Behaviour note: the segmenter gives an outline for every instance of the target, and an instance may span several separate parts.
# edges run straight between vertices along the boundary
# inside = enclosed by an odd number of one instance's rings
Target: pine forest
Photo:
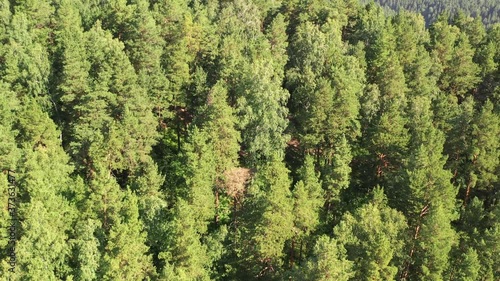
[[[472,1],[377,1],[343,0],[0,0],[0,259],[0,281],[248,281],[364,281],[387,280],[410,281],[500,281],[500,29],[498,0]]]

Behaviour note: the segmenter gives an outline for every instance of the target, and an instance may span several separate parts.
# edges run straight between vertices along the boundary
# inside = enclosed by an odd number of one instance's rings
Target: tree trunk
[[[219,219],[219,189],[217,186],[215,189],[215,224],[218,225]]]

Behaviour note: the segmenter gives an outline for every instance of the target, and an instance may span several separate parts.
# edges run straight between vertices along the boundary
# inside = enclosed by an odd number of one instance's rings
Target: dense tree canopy
[[[394,11],[399,11],[404,9],[415,12],[420,13],[424,16],[427,23],[430,24],[436,20],[442,12],[447,12],[455,13],[462,11],[472,16],[480,19],[485,25],[489,26],[499,21],[500,17],[500,3],[495,0],[472,1],[462,0],[455,1],[451,0],[376,0],[374,1],[388,9],[389,13],[394,13]],[[365,4],[369,0],[362,0]]]
[[[144,280],[157,281],[225,280],[475,280],[500,281],[500,33],[498,1],[375,1],[395,11],[386,10],[373,1],[341,0],[224,1],[212,0],[42,0],[38,1],[0,0],[0,169],[0,280]]]

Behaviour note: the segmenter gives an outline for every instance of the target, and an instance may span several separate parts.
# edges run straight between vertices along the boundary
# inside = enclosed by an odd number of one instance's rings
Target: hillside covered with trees
[[[305,280],[309,281],[386,280],[500,280],[500,24],[486,28],[479,20],[460,14],[450,20],[443,14],[427,29],[424,17],[407,11],[388,16],[377,4],[360,5],[358,0],[234,0],[230,1],[208,0],[0,0],[0,166],[3,172],[0,182],[0,280],[130,280],[195,281],[216,280]]]
[[[466,15],[476,18],[480,18],[483,23],[488,27],[496,23],[500,22],[500,1],[496,0],[362,0],[361,2],[366,4],[371,1],[373,1],[388,9],[389,12],[394,11],[406,10],[419,13],[423,15],[428,25],[432,24],[442,13],[448,13],[452,16],[456,15],[456,13],[463,13]]]

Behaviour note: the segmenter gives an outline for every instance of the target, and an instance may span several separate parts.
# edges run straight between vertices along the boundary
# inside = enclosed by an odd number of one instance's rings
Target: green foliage
[[[300,180],[295,185],[293,191],[294,205],[293,212],[295,216],[294,221],[294,231],[295,235],[292,239],[290,247],[291,254],[290,258],[291,264],[296,259],[300,261],[303,259],[303,254],[308,252],[308,246],[311,242],[311,233],[315,232],[320,223],[320,214],[321,208],[324,204],[324,192],[321,187],[321,183],[318,176],[315,172],[314,167],[314,161],[311,156],[307,156],[304,162],[304,165],[300,171]]]
[[[319,209],[323,204],[323,192],[321,188],[321,184],[314,170],[313,158],[309,156],[304,160],[304,165],[300,173],[301,180],[295,184],[293,191],[293,195],[295,199],[294,210],[294,214],[296,215],[295,226],[298,230],[298,232],[307,235],[316,228],[319,222]]]
[[[359,112],[359,97],[362,91],[364,78],[356,58],[349,56],[341,38],[340,30],[336,27],[337,21],[331,21],[321,26],[306,22],[297,27],[297,34],[293,37],[290,54],[292,67],[287,73],[287,83],[291,93],[291,105],[295,128],[300,137],[300,141],[306,149],[311,148],[324,151],[332,148],[333,144],[344,134],[352,141],[359,133],[359,125],[356,120]],[[332,43],[336,47],[329,47]]]
[[[73,132],[70,145],[72,156],[85,167],[86,177],[92,177],[95,172],[94,163],[102,161],[106,163],[110,169],[135,171],[146,160],[157,135],[154,119],[151,111],[152,107],[144,91],[137,83],[137,77],[128,59],[123,52],[123,44],[115,40],[97,24],[87,35],[88,60],[90,61],[90,69],[87,77],[88,89],[80,95],[76,106],[71,109],[78,118],[72,121]],[[61,100],[71,102],[76,97],[71,93],[67,93]],[[106,61],[106,57],[114,58]]]
[[[354,263],[353,269],[355,273],[354,280],[391,280],[395,279],[402,260],[401,252],[404,245],[404,235],[406,231],[406,221],[403,214],[387,206],[387,201],[382,189],[376,188],[373,193],[373,199],[367,204],[359,208],[352,214],[349,213],[345,214],[340,223],[335,227],[334,232],[338,242],[347,250],[347,258]]]
[[[474,172],[477,178],[477,186],[482,189],[489,189],[493,188],[494,184],[498,182],[498,176],[497,172],[500,165],[500,144],[497,137],[500,132],[500,118],[497,114],[493,112],[493,105],[491,102],[487,101],[483,106],[474,119],[472,127],[472,146],[473,148],[470,155],[474,168]]]
[[[469,39],[465,33],[460,32],[460,29],[456,26],[449,25],[444,15],[437,22],[433,24],[430,30],[433,47],[433,56],[440,63],[441,75],[438,84],[441,90],[457,96],[462,97],[477,84],[481,80],[478,76],[479,68],[473,61],[474,51],[469,43]]]
[[[219,178],[224,172],[237,165],[237,156],[239,149],[240,133],[235,129],[237,121],[235,117],[234,109],[227,103],[227,90],[223,83],[219,82],[213,86],[208,94],[206,104],[202,109],[200,113],[200,122],[203,122],[203,130],[207,132],[214,151],[216,164],[215,169]]]
[[[16,163],[20,157],[20,153],[17,148],[15,138],[17,134],[13,127],[13,126],[16,121],[15,115],[19,105],[19,101],[13,92],[8,89],[8,85],[5,83],[0,83],[0,121],[1,119],[0,128],[1,133],[0,136],[0,166],[4,169],[14,170]]]
[[[142,280],[148,277],[152,277],[154,272],[151,262],[150,256],[145,252],[149,251],[144,243],[146,236],[142,229],[142,225],[138,218],[139,216],[136,196],[129,192],[125,194],[122,203],[123,205],[120,210],[120,218],[114,222],[112,227],[110,228],[106,243],[105,252],[102,258],[102,262],[100,270],[102,273],[102,280]]]
[[[311,259],[306,264],[305,272],[302,276],[298,275],[305,280],[330,281],[336,280],[343,281],[350,280],[354,274],[352,261],[347,260],[346,255],[346,250],[334,239],[330,238],[327,236],[321,236],[316,243]]]
[[[198,223],[191,209],[192,205],[180,199],[174,210],[174,219],[168,224],[168,230],[167,251],[160,253],[159,258],[165,260],[166,265],[161,275],[161,280],[209,280],[209,268],[210,262],[206,246],[200,243],[200,235],[197,231]]]
[[[293,236],[294,219],[292,194],[290,190],[290,181],[288,177],[288,172],[283,162],[276,159],[261,167],[249,189],[241,210],[242,215],[241,224],[236,231],[234,245],[240,268],[242,274],[241,278],[249,278],[253,276],[269,276],[280,272],[283,264],[285,242]]]
[[[66,278],[70,272],[70,267],[66,262],[70,254],[71,249],[66,243],[74,219],[77,213],[75,208],[71,206],[66,195],[73,183],[69,176],[73,169],[68,163],[69,158],[63,150],[55,124],[33,99],[25,99],[18,112],[18,120],[17,127],[22,137],[18,139],[22,154],[22,158],[18,165],[16,174],[18,203],[16,209],[19,219],[19,223],[15,223],[15,229],[21,234],[16,246],[17,261],[19,269],[15,276],[21,279],[31,279],[42,278],[46,280],[56,280]]]
[[[248,153],[248,163],[253,166],[258,163],[262,163],[266,161],[272,161],[273,155],[282,151],[285,145],[285,138],[283,134],[287,124],[286,118],[288,111],[285,105],[290,94],[280,86],[281,82],[273,73],[270,63],[262,60],[253,65],[245,71],[242,77],[242,84],[239,85],[241,91],[237,101],[237,113],[239,116],[239,127],[242,132],[242,144],[246,149]]]
[[[2,80],[8,83],[10,89],[18,94],[33,98],[36,98],[45,111],[49,111],[52,105],[48,91],[49,84],[50,64],[48,50],[35,38],[35,34],[31,33],[29,25],[30,22],[28,16],[24,13],[20,12],[13,15],[11,22],[7,31],[8,40],[5,47],[5,53],[3,54],[3,65],[0,73]]]
[[[431,121],[429,104],[424,101],[420,113],[421,119],[413,137],[419,144],[414,151],[409,161],[406,176],[408,182],[403,184],[408,187],[395,198],[407,217],[411,231],[411,236],[409,246],[410,258],[403,273],[404,277],[408,276],[408,271],[410,267],[410,275],[419,278],[434,280],[442,280],[443,273],[448,265],[448,255],[455,240],[455,232],[451,226],[451,221],[456,220],[455,199],[457,189],[449,182],[452,176],[450,172],[444,169],[445,159],[441,153],[443,149],[444,138],[442,133],[434,127]]]
[[[89,281],[94,280],[97,276],[97,272],[100,261],[99,242],[94,235],[94,233],[98,226],[98,221],[91,219],[84,221],[78,221],[77,225],[77,229],[75,229],[75,237],[71,244],[74,251],[75,266],[74,271],[75,280]]]
[[[417,274],[415,275],[423,279],[434,280],[443,280],[443,274],[448,266],[448,255],[455,240],[455,232],[451,227],[449,221],[449,217],[440,205],[436,205],[426,218],[422,225],[417,237],[417,251],[422,255],[415,257],[415,264],[413,265]]]
[[[499,6],[494,2],[381,0],[362,5],[356,0],[282,0],[278,1],[160,0],[0,0],[0,169],[0,280],[220,280],[500,280],[500,140],[500,25],[494,25]],[[14,221],[17,262],[15,273],[10,272],[9,242],[11,219],[7,202],[13,195],[6,178],[7,170],[16,177],[18,221]]]
[[[215,161],[213,151],[207,140],[208,137],[206,132],[200,131],[195,127],[191,135],[191,139],[186,149],[187,153],[187,168],[185,172],[186,182],[188,188],[185,192],[185,197],[190,199],[188,201],[192,206],[194,213],[195,222],[199,225],[195,230],[203,234],[206,230],[206,224],[215,217],[215,202],[214,191],[216,180]]]
[[[500,6],[497,1],[490,0],[474,2],[459,0],[461,1],[439,0],[440,1],[430,0],[411,1],[409,0],[377,0],[376,2],[383,6],[393,10],[394,11],[399,11],[403,9],[422,14],[425,18],[427,25],[429,25],[438,19],[439,15],[446,11],[451,11],[452,13],[463,12],[476,18],[481,19],[479,20],[486,25],[491,25],[499,21],[498,13]],[[366,0],[361,2],[367,2]]]

